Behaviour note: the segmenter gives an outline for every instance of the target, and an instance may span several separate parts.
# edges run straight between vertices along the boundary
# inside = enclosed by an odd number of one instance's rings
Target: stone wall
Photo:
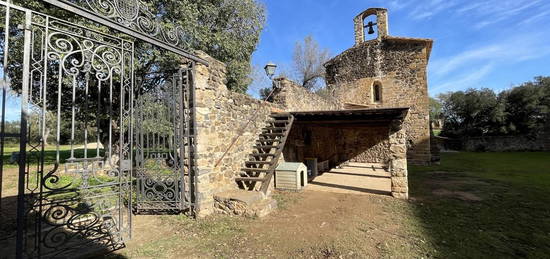
[[[389,133],[390,155],[390,162],[389,166],[391,175],[391,190],[393,198],[408,199],[408,178],[407,155],[407,148],[406,144],[407,140],[407,135],[405,130],[400,122],[395,122],[390,127]]]
[[[332,110],[342,109],[342,104],[334,98],[330,96],[322,96],[311,92],[292,81],[285,78],[278,78],[274,80],[277,87],[277,89],[273,94],[273,102],[281,107],[286,111],[309,111]]]
[[[430,162],[429,103],[427,81],[427,68],[429,55],[431,48],[431,40],[401,38],[390,37],[388,36],[378,40],[367,41],[347,50],[325,64],[327,75],[327,83],[334,91],[334,96],[340,103],[350,103],[362,105],[372,108],[409,107],[410,109],[404,124],[407,135],[408,154],[410,162],[417,164],[426,164]],[[381,101],[375,102],[373,96],[373,83],[381,85]]]
[[[197,165],[199,174],[197,186],[198,198],[198,216],[212,214],[214,201],[213,197],[215,193],[237,188],[234,179],[243,167],[248,154],[252,153],[253,145],[270,114],[277,106],[271,103],[261,101],[248,96],[230,91],[225,87],[225,75],[226,69],[224,64],[202,53],[197,54],[209,62],[209,67],[197,64],[195,75],[196,99],[197,153]],[[215,166],[218,161],[227,150],[232,141],[237,138],[236,142],[217,167]],[[242,131],[244,124],[251,119],[251,123]]]
[[[296,123],[293,127],[289,135],[284,151],[284,157],[286,162],[303,162],[307,158],[314,157],[321,161],[329,160],[331,168],[347,162],[388,163],[390,156],[388,133],[388,128],[383,126],[353,126],[349,127],[344,124],[332,125],[322,125],[316,124],[312,125]]]
[[[462,149],[466,151],[485,151],[496,152],[519,151],[541,151],[548,150],[545,147],[545,139],[541,138],[536,138],[525,136],[490,136],[486,137],[482,137],[468,138],[462,140]]]

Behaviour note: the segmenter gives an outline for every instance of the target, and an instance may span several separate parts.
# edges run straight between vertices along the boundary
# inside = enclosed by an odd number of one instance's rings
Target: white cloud
[[[467,17],[470,20],[474,22],[473,28],[477,29],[481,29],[487,26],[509,20],[513,22],[506,22],[508,28],[510,28],[527,16],[527,9],[530,9],[528,13],[530,15],[545,11],[544,0],[488,0],[481,2],[475,2],[465,5],[456,11],[456,14]]]
[[[532,33],[530,34],[518,35],[511,39],[502,39],[496,43],[494,43],[467,50],[453,56],[447,57],[442,57],[431,62],[430,67],[432,74],[435,78],[440,78],[463,68],[477,65],[479,66],[484,64],[497,62],[511,64],[528,60],[539,58],[550,54],[550,47],[545,40],[548,36],[545,32],[536,34]]]
[[[531,23],[540,19],[541,18],[547,17],[550,16],[550,5],[548,5],[545,7],[546,11],[541,12],[536,15],[530,16],[530,17],[523,20],[518,24],[520,25],[525,25]]]
[[[413,0],[378,0],[376,4],[380,6],[381,7],[387,8],[392,12],[401,10],[407,7],[411,4],[412,4],[416,2]]]
[[[475,49],[465,51],[457,55],[451,57],[447,57],[435,60],[431,63],[431,67],[432,73],[436,76],[444,76],[453,71],[466,65],[471,62],[478,60],[483,60],[488,59],[495,58],[499,57],[503,49],[503,46],[495,45],[490,45]]]
[[[428,19],[435,15],[456,5],[456,1],[446,0],[431,0],[420,4],[417,2],[417,7],[410,13],[410,17],[415,20]]]
[[[457,13],[461,14],[475,10],[482,7],[482,6],[487,5],[488,2],[475,2],[468,5],[465,5],[457,10]]]

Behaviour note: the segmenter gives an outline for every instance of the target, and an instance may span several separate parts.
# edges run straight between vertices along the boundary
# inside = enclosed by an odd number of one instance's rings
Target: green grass
[[[19,146],[10,145],[4,147],[4,153],[2,158],[4,162],[4,168],[15,168],[18,166],[16,164],[10,163],[10,159],[13,152],[19,152]],[[45,165],[51,165],[55,164],[57,155],[56,146],[52,145],[45,147],[44,152],[44,161]],[[70,145],[61,145],[59,149],[60,162],[63,163],[71,156]],[[38,161],[38,157],[39,152],[33,151],[27,146],[28,153],[27,154],[27,159],[32,162]],[[78,158],[84,157],[84,149],[74,149],[74,156]],[[96,157],[96,149],[88,149],[87,154],[88,157]],[[104,150],[100,149],[100,155],[104,155]]]
[[[424,167],[409,166],[409,178],[412,197],[416,199],[412,204],[413,216],[410,230],[412,235],[427,235],[428,241],[421,246],[429,257],[454,258],[515,258],[519,257],[536,258],[547,258],[550,254],[550,153],[443,153],[441,165]],[[451,191],[458,191],[471,193],[481,197],[483,201],[467,201],[452,197],[434,195],[433,190],[442,188]],[[418,233],[420,228],[425,233]]]
[[[540,188],[550,191],[550,152],[502,152],[498,153],[484,152],[458,152],[456,153],[442,153],[442,161],[441,165],[427,166],[410,166],[411,173],[436,171],[457,172],[466,173],[472,176],[496,180],[507,183],[515,184],[531,188]]]

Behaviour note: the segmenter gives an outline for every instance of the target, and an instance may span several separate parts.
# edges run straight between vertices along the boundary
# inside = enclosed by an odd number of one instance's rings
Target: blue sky
[[[291,58],[295,43],[308,35],[312,35],[322,47],[327,48],[335,56],[353,45],[353,17],[369,7],[386,7],[389,11],[389,30],[391,35],[408,37],[431,38],[435,41],[430,61],[429,72],[429,92],[432,97],[443,92],[485,87],[500,91],[529,80],[538,75],[550,75],[550,0],[356,0],[260,0],[267,8],[267,23],[261,37],[261,41],[253,57],[253,62],[262,80],[257,81],[248,89],[251,95],[256,96],[259,88],[270,86],[261,69],[269,60],[277,63],[282,71],[291,71]],[[19,104],[12,99],[7,106],[8,121],[19,118]]]
[[[538,75],[550,75],[550,0],[347,0],[260,0],[265,4],[267,11],[267,23],[263,32],[259,46],[253,57],[253,64],[260,68],[270,60],[280,65],[283,70],[289,70],[291,66],[292,52],[296,41],[302,40],[306,35],[312,35],[322,47],[328,48],[334,56],[353,46],[353,18],[362,11],[370,7],[383,7],[389,10],[389,35],[435,39],[429,67],[429,92],[432,97],[443,92],[485,87],[500,91],[529,80]],[[267,82],[256,82],[248,92],[254,95],[258,88]]]

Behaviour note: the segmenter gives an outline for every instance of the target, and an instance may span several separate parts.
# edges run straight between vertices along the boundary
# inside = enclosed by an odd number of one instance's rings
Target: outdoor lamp
[[[271,80],[276,71],[277,65],[271,62],[269,62],[269,63],[265,65],[264,69],[266,73],[266,74]]]

